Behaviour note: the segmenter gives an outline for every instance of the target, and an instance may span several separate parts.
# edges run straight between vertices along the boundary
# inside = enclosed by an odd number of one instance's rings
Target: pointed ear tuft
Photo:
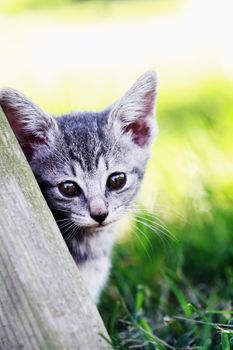
[[[22,94],[15,90],[10,88],[6,88],[0,91],[0,104],[24,152],[28,160],[30,161],[38,145],[45,145],[51,142],[53,137],[58,131],[58,126],[54,118],[45,113],[37,106]]]
[[[111,114],[112,118],[121,122],[122,132],[130,134],[134,143],[142,147],[150,144],[154,134],[155,121],[154,120],[154,106],[156,94],[156,74],[152,71],[148,71],[139,78],[134,84],[119,101],[117,101],[113,107]]]

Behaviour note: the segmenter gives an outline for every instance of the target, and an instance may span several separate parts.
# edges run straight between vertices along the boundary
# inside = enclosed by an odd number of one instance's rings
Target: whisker
[[[140,236],[140,234],[139,236],[136,229],[135,231],[133,231],[139,241],[146,253],[149,259],[151,260],[152,258],[151,254],[149,253],[147,248]],[[133,226],[140,230],[134,223]]]
[[[152,244],[150,240],[146,234],[139,226],[134,223],[136,222],[133,222],[133,226],[139,231],[146,240],[148,243],[151,249],[152,251],[153,249],[153,248]]]
[[[52,210],[52,209],[59,212],[63,213],[70,214],[70,212],[66,210],[58,208],[59,207],[54,207],[49,204],[50,209]]]
[[[56,220],[57,223],[71,220],[70,218],[63,218],[65,219],[60,219]]]
[[[164,235],[168,237],[174,239],[172,240],[177,241],[177,237],[175,237],[173,233],[166,227],[164,222],[156,215],[145,210],[143,212],[134,204],[130,206],[132,207],[127,208],[126,211],[127,213],[131,214],[134,218],[138,218],[142,220],[143,222],[147,222],[147,226],[148,225],[152,226],[150,227],[152,231],[159,231]]]
[[[67,244],[74,238],[74,234],[76,227],[77,227],[75,223],[72,223],[72,224],[66,232],[67,233],[64,238]]]
[[[184,215],[183,215],[178,211],[174,209],[174,208],[167,205],[157,204],[153,210],[153,213],[149,212],[148,210],[144,208],[139,204],[138,205],[134,203],[132,204],[132,208],[134,208],[142,212],[146,212],[148,215],[153,216],[154,216],[154,213],[158,213],[158,214],[162,213],[166,214],[169,212],[173,214],[175,216],[180,219],[184,222],[186,222],[186,219]]]
[[[73,239],[76,235],[80,229],[81,228],[78,224],[74,223],[74,225],[72,229],[71,230],[70,234],[68,238],[65,239],[67,239],[67,243],[68,243],[73,240]]]
[[[167,232],[162,230],[161,228],[156,226],[156,224],[153,225],[148,223],[144,221],[139,219],[140,218],[135,217],[135,221],[149,228],[152,232],[156,232],[157,230],[161,232],[161,233],[167,237],[171,237],[167,234]]]
[[[154,220],[150,219],[145,216],[138,214],[136,214],[135,217],[143,220],[144,221],[148,222],[153,227],[157,229],[159,229],[160,228],[163,233],[163,234],[177,242],[177,239],[170,230],[169,230],[162,224],[160,223],[162,222],[159,218],[155,217],[154,216]],[[156,222],[157,219],[160,222]]]
[[[73,225],[74,227],[74,223],[72,221],[68,226],[61,230],[62,234],[65,235],[67,234],[67,231],[69,236],[69,230],[72,229]]]
[[[164,245],[165,245],[164,238],[164,232],[162,230],[154,228],[154,227],[149,226],[144,223],[145,222],[139,221],[140,220],[134,218],[135,221],[143,225],[147,226],[150,230],[151,231],[155,233],[156,233],[156,234],[159,238],[163,244]]]
[[[69,221],[62,223],[58,224],[59,228],[62,230],[67,227],[71,225],[69,224],[73,223],[70,221]]]

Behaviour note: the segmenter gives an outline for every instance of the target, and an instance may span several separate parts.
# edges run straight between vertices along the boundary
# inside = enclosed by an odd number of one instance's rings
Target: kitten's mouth
[[[108,223],[102,223],[100,224],[96,224],[90,225],[85,228],[89,229],[88,228],[96,230],[100,230],[104,228],[110,224]]]
[[[112,222],[107,222],[109,223],[94,224],[86,226],[83,227],[84,230],[88,232],[88,231],[92,233],[99,232],[106,228],[107,227],[109,227],[110,226]]]
[[[88,225],[80,227],[81,230],[78,232],[77,233],[77,237],[78,235],[80,239],[81,236],[85,237],[86,236],[92,235],[90,236],[101,233],[108,225],[109,224],[100,224],[102,225],[97,224],[95,225]]]

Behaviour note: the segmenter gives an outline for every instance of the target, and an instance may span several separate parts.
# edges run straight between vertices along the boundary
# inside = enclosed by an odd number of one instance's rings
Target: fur
[[[156,133],[156,125],[154,115],[154,104],[156,92],[156,79],[154,73],[150,71],[141,76],[124,96],[109,107],[100,112],[75,112],[55,118],[43,111],[23,95],[13,89],[3,89],[0,94],[0,103],[17,138],[28,160],[45,198],[58,224],[69,249],[80,270],[86,285],[92,297],[97,301],[100,293],[107,279],[111,265],[110,260],[111,251],[115,240],[115,224],[130,206],[139,189],[150,153],[151,145]],[[126,182],[122,188],[114,190],[108,188],[107,184],[110,174],[125,173]],[[72,198],[64,196],[58,185],[70,180],[79,186],[80,192]],[[95,219],[102,215],[106,218],[100,222]]]

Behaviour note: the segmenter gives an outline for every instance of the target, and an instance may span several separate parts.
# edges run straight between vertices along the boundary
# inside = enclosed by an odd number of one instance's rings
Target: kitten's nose
[[[106,205],[104,201],[101,197],[98,196],[91,199],[89,205],[89,209],[90,215],[92,219],[99,223],[101,223],[105,220],[108,215],[108,211]]]
[[[101,223],[105,220],[108,215],[108,212],[103,212],[105,213],[90,213],[90,215],[93,219],[99,223]]]

